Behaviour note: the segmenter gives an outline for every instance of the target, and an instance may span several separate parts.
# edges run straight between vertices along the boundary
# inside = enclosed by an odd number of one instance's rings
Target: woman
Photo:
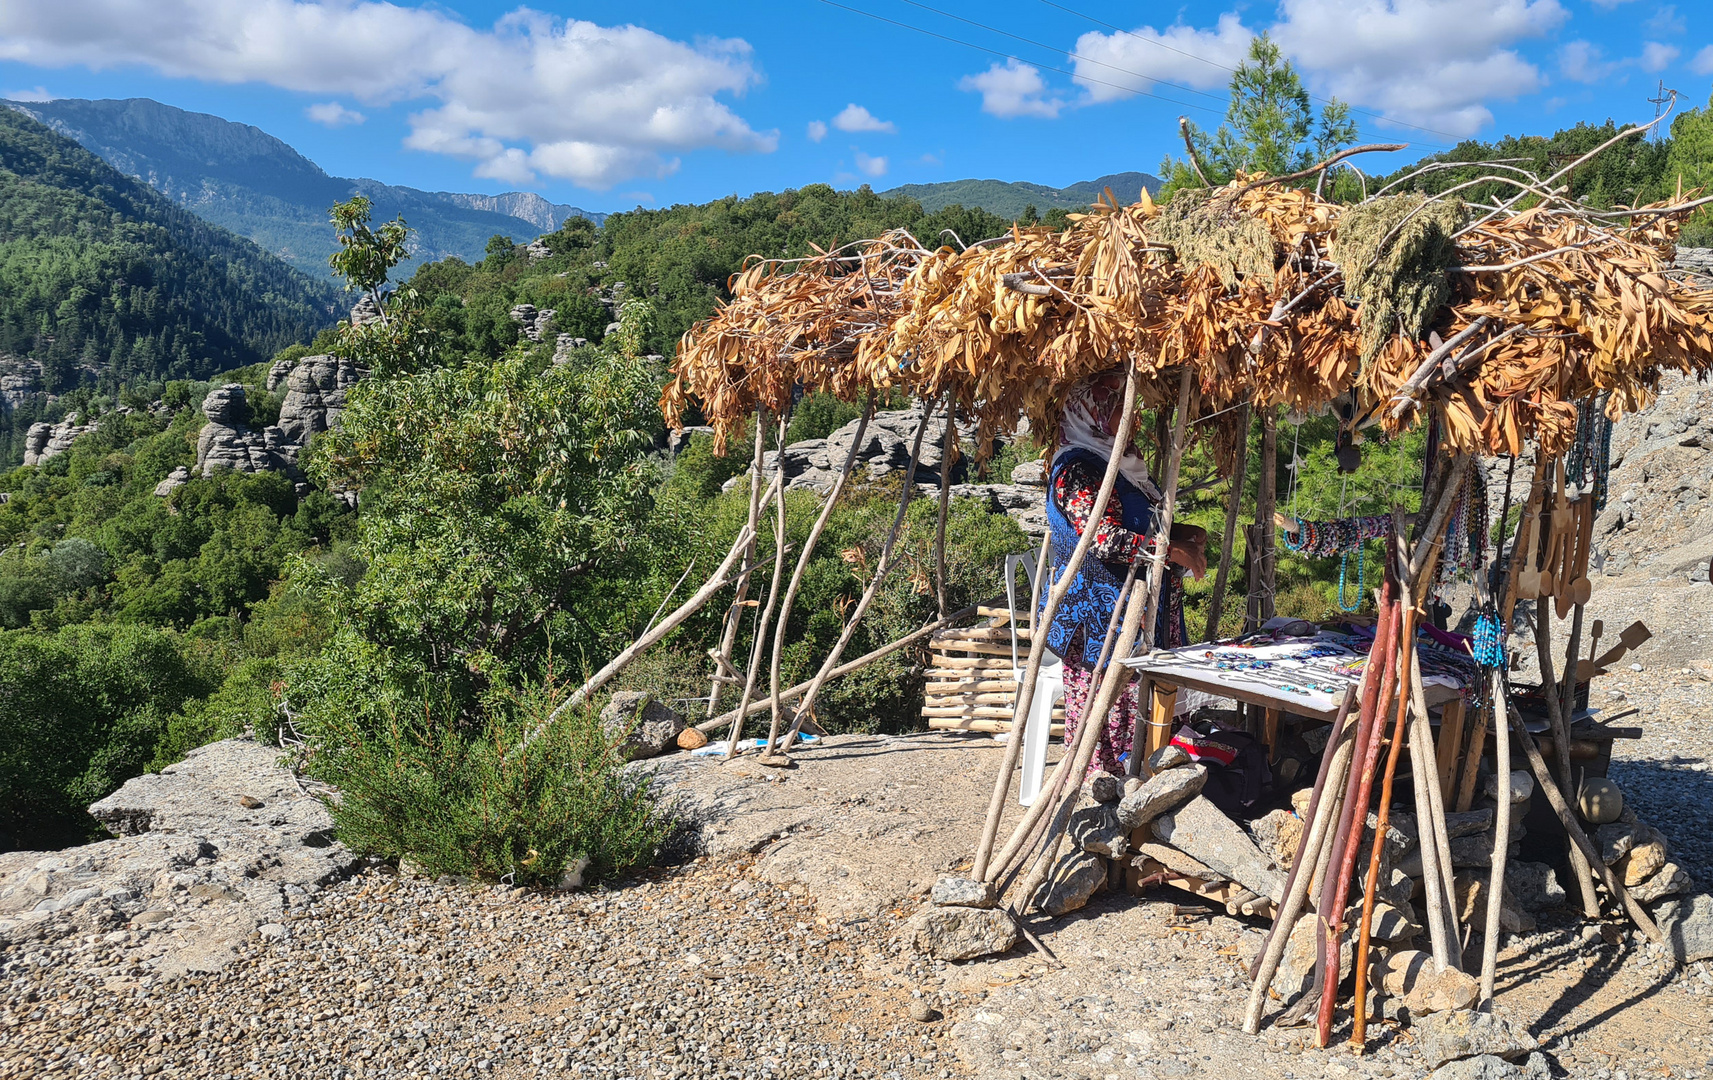
[[[1135,446],[1123,446],[1115,487],[1082,565],[1048,629],[1047,645],[1064,660],[1067,747],[1072,744],[1099,682],[1096,669],[1131,561],[1138,563],[1136,588],[1146,588],[1155,506],[1160,497]],[[1059,427],[1059,442],[1049,474],[1048,515],[1055,580],[1090,524],[1091,512],[1114,449],[1123,403],[1124,376],[1112,373],[1081,382],[1070,394]],[[1206,570],[1205,531],[1196,526],[1174,525],[1167,558],[1173,566],[1165,576],[1154,638],[1156,646],[1169,648],[1188,644],[1182,612],[1182,572],[1187,569],[1200,581]],[[1129,752],[1139,703],[1134,682],[1120,696],[1104,723],[1089,770],[1123,775],[1123,756]]]

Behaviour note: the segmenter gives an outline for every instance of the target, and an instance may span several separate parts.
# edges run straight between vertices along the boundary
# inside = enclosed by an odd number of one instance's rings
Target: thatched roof
[[[1694,203],[1604,214],[1573,204],[1537,184],[1517,184],[1542,196],[1532,209],[1482,208],[1412,194],[1381,196],[1347,207],[1263,179],[1242,178],[1225,188],[1182,193],[1169,205],[1099,203],[1060,232],[1036,227],[968,247],[930,249],[902,231],[798,261],[757,260],[732,281],[733,300],[684,336],[662,405],[672,423],[695,397],[721,440],[760,405],[777,412],[788,406],[794,384],[855,401],[870,389],[903,386],[925,400],[949,395],[978,420],[983,438],[1013,430],[1021,416],[1049,431],[1072,384],[1133,357],[1145,374],[1144,399],[1157,408],[1175,400],[1179,372],[1187,365],[1196,377],[1191,420],[1229,449],[1238,403],[1285,404],[1307,413],[1351,401],[1352,421],[1396,432],[1438,409],[1449,446],[1465,452],[1515,453],[1529,437],[1556,453],[1573,437],[1577,402],[1605,394],[1613,416],[1647,405],[1663,370],[1704,373],[1713,365],[1713,284],[1669,269],[1677,225]]]

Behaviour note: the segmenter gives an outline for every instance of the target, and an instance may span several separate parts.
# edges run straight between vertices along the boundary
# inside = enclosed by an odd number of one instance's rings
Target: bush
[[[508,879],[518,884],[558,884],[561,874],[586,862],[584,881],[609,879],[654,859],[671,826],[670,817],[655,806],[645,772],[623,769],[591,708],[573,712],[546,728],[540,738],[521,748],[524,737],[547,717],[565,694],[554,688],[490,695],[481,726],[472,726],[454,688],[436,680],[413,702],[369,662],[360,676],[320,699],[326,706],[304,721],[314,741],[308,771],[341,790],[329,807],[343,843],[391,859],[409,859],[430,873]]]
[[[171,631],[135,626],[80,625],[47,634],[31,631],[0,632],[0,833],[3,846],[48,849],[88,840],[101,831],[85,812],[86,806],[144,770],[154,758],[170,717],[189,701],[206,695],[220,683],[221,653]]]

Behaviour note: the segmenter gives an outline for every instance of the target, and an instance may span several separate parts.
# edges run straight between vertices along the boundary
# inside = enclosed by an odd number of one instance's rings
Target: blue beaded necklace
[[[1349,555],[1348,551],[1342,554],[1338,594],[1338,604],[1341,611],[1354,612],[1362,607],[1362,598],[1366,595],[1365,584],[1365,544],[1358,543],[1356,551],[1358,556],[1358,582],[1356,587],[1354,604],[1347,603],[1346,594],[1347,571]]]

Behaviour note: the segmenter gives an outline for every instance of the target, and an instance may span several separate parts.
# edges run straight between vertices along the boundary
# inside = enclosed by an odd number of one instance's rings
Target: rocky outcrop
[[[545,339],[550,330],[553,319],[556,313],[555,309],[538,309],[532,304],[523,303],[513,306],[509,313],[512,320],[519,324],[525,337],[532,342],[539,343]]]
[[[192,751],[184,762],[132,780],[90,809],[118,838],[51,853],[13,852],[0,855],[0,942],[15,946],[72,935],[130,930],[144,938],[142,974],[169,976],[218,970],[233,959],[234,946],[253,935],[282,936],[281,916],[357,866],[361,859],[333,839],[327,809],[278,764],[279,750],[246,740],[226,740]]]
[[[1042,536],[1046,529],[1044,496],[1045,475],[1038,463],[1024,463],[1015,469],[1010,483],[968,483],[974,447],[966,444],[952,468],[952,496],[981,501],[991,513],[1008,513],[1029,535]],[[876,413],[864,433],[853,471],[852,482],[876,481],[901,475],[908,467],[915,430],[921,418],[920,404],[908,409]],[[859,420],[853,420],[823,439],[804,440],[785,446],[783,463],[787,490],[810,489],[824,493],[832,488],[856,437]],[[916,484],[937,494],[940,481],[943,421],[931,420],[923,441],[916,476]],[[763,460],[764,474],[771,477],[778,465],[778,452],[767,451]],[[727,491],[748,482],[742,474],[727,482]]]
[[[0,357],[0,417],[4,417],[29,404],[45,405],[50,397],[41,387],[42,372],[39,364],[34,361]]]
[[[230,382],[209,392],[201,407],[207,420],[199,435],[195,473],[206,477],[223,468],[246,473],[281,470],[301,482],[297,459],[312,437],[333,427],[344,409],[346,391],[365,373],[349,360],[331,355],[318,355],[275,364],[270,370],[267,383],[270,390],[286,387],[278,422],[257,432],[247,425],[249,410],[244,385]],[[157,495],[167,496],[177,487],[171,476],[155,489]]]
[[[330,355],[302,357],[289,371],[283,381],[286,391],[280,410],[277,426],[284,442],[301,447],[307,446],[311,437],[334,427],[345,406],[346,391],[362,377],[363,373],[351,360]],[[270,390],[276,384],[270,371]]]
[[[79,423],[76,415],[54,424],[36,423],[29,428],[25,435],[23,465],[39,465],[68,450],[77,437],[95,430],[97,425]]]

